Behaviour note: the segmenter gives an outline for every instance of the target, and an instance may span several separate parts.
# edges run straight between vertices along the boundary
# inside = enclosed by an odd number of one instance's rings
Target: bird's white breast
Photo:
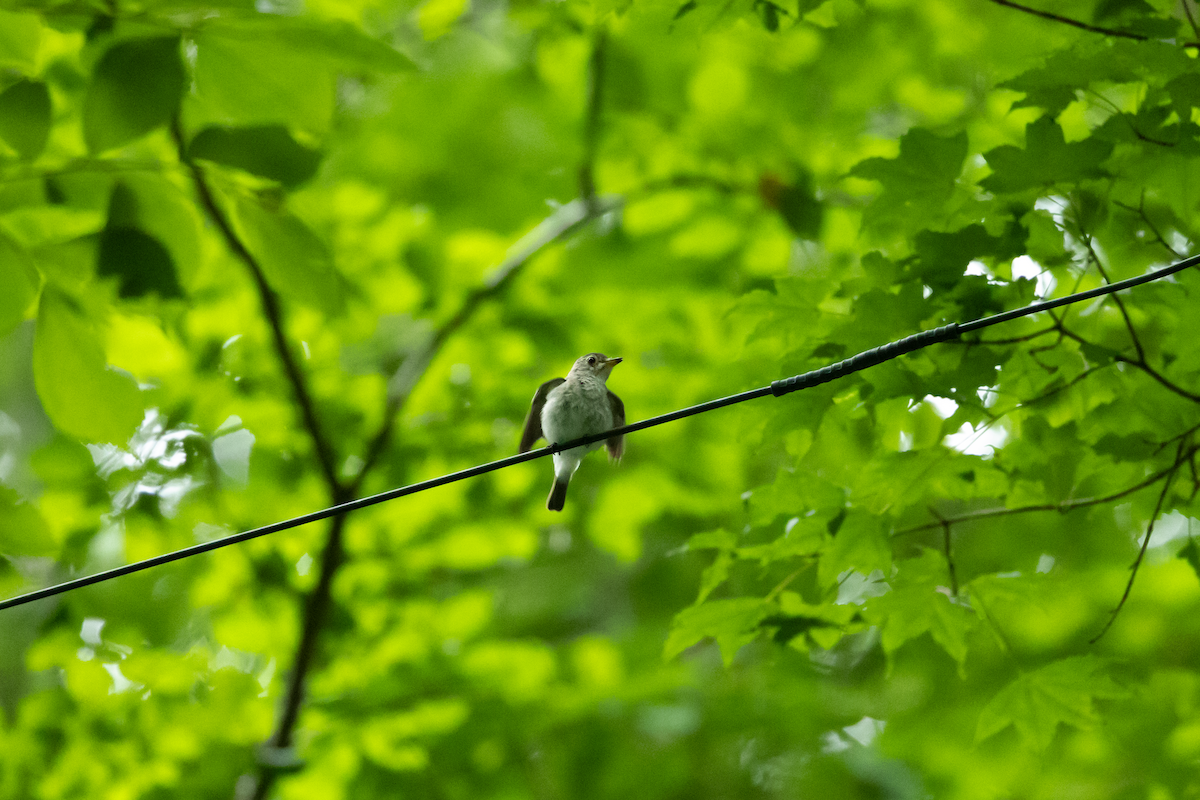
[[[549,392],[542,413],[542,428],[546,439],[553,443],[565,442],[586,435],[603,432],[613,427],[612,411],[607,395],[607,389],[602,381],[592,380],[569,380]],[[598,442],[588,446],[589,450],[598,448],[602,444]]]

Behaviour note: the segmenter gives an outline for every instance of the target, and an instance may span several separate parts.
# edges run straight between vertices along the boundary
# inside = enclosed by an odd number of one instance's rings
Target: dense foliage
[[[633,420],[765,384],[919,331],[1122,279],[1194,253],[1200,234],[1200,12],[1192,0],[1046,1],[1036,9],[1003,0],[629,0],[17,1],[0,10],[0,588],[5,597],[510,454],[534,388],[589,350],[625,356],[610,382]],[[190,798],[1193,797],[1200,793],[1200,546],[1193,541],[1200,447],[1200,275],[1193,269],[1125,293],[1008,323],[785,398],[759,400],[630,435],[623,464],[585,460],[561,516],[544,509],[551,466],[540,460],[0,612],[0,798]]]

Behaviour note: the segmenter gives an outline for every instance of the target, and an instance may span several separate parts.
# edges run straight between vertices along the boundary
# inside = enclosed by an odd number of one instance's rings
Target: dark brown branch
[[[253,280],[272,334],[275,349],[300,410],[303,423],[314,445],[319,466],[334,504],[339,504],[351,499],[352,493],[338,478],[334,451],[322,428],[304,375],[288,343],[284,329],[282,309],[256,258],[240,239],[217,202],[200,167],[187,159],[182,130],[177,119],[172,129],[180,160],[190,170],[201,205],[224,239],[227,246],[246,266]],[[257,780],[248,776],[239,782],[236,792],[239,797],[265,798],[274,781],[279,753],[290,747],[296,719],[302,704],[307,675],[315,655],[318,637],[331,603],[332,580],[343,557],[342,539],[346,516],[332,518],[325,548],[322,553],[318,582],[306,599],[301,637],[290,675],[278,724],[264,750],[272,754],[264,758]]]
[[[318,635],[323,626],[330,604],[333,577],[344,560],[343,534],[347,515],[332,518],[326,545],[321,557],[321,568],[316,585],[306,599],[304,624],[280,718],[268,746],[280,749],[289,747],[292,742],[292,735],[303,699],[307,673],[315,655]]]
[[[1186,459],[1190,461],[1190,456],[1185,459],[1183,455],[1185,440],[1181,440],[1176,453],[1176,460],[1168,472],[1154,509],[1152,513],[1140,548],[1137,556],[1131,567],[1131,573],[1123,594],[1106,623],[1097,635],[1090,640],[1088,644],[1094,644],[1108,631],[1125,605],[1130,593],[1138,571],[1143,560],[1157,520],[1162,509],[1174,475]]]
[[[255,285],[271,334],[276,353],[300,410],[303,424],[313,443],[320,469],[334,496],[339,485],[334,451],[322,428],[302,370],[288,343],[284,329],[283,314],[276,294],[270,286],[258,261],[241,240],[215,198],[202,169],[188,158],[180,124],[177,118],[171,126],[180,160],[189,170],[202,207],[221,235],[230,251],[245,265]]]
[[[1133,359],[1123,355],[1114,353],[1112,358],[1116,361],[1130,365],[1142,371],[1169,390],[1193,402],[1200,403],[1200,394],[1192,393],[1171,381],[1143,360]],[[1082,344],[1091,344],[1082,337],[1066,328],[1060,324],[1060,329],[1064,335]]]
[[[995,4],[1033,15],[1045,19],[1074,27],[1086,31],[1103,35],[1132,39],[1138,41],[1146,41],[1148,37],[1141,34],[1093,25],[1071,18],[1016,3],[1009,0],[990,0]]]
[[[940,528],[946,524],[953,524],[1034,512],[1047,512],[1052,511],[1064,513],[1081,508],[1113,502],[1152,485],[1178,469],[1178,462],[1165,469],[1153,474],[1136,484],[1106,496],[1055,503],[1038,504],[1013,508],[985,509],[951,517],[944,517],[935,522],[925,523],[895,531],[891,535],[895,537],[932,529]],[[1192,446],[1182,458],[1187,459],[1199,451],[1200,447]]]

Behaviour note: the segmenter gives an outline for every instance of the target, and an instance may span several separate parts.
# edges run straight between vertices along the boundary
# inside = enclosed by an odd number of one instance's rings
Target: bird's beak
[[[605,364],[610,368],[615,366],[623,361],[623,358],[619,357],[606,358]]]

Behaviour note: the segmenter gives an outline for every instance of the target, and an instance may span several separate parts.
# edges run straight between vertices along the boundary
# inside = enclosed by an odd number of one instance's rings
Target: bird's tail
[[[561,480],[556,477],[547,502],[547,509],[554,511],[560,511],[563,509],[567,493],[568,481]]]

